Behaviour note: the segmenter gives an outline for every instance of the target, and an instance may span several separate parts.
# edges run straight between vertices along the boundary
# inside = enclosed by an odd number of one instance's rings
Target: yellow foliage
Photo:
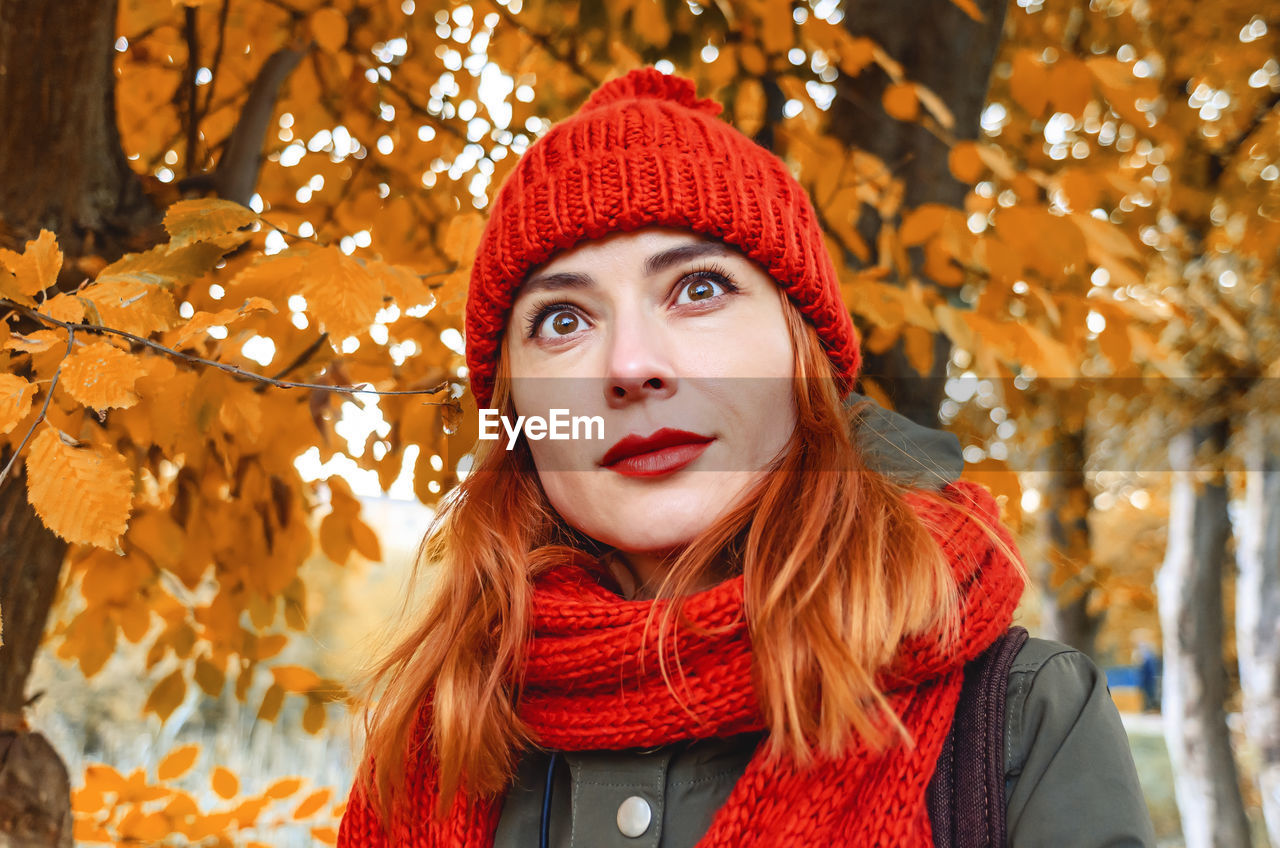
[[[346,43],[348,35],[348,25],[345,15],[338,9],[326,6],[317,10],[310,18],[309,23],[313,36],[320,47],[330,53],[337,53]]]
[[[125,458],[107,447],[81,446],[53,427],[45,427],[32,440],[26,462],[29,500],[45,525],[67,541],[114,548],[127,526],[132,504],[134,472]],[[68,492],[75,492],[75,498],[68,497]]]
[[[136,382],[146,371],[136,357],[107,342],[95,342],[77,350],[63,362],[60,385],[78,402],[93,409],[126,408],[138,403],[139,398],[133,389]]]
[[[157,778],[162,781],[173,780],[188,772],[193,767],[200,752],[200,746],[195,744],[188,744],[172,750],[163,758],[157,767]]]
[[[31,408],[33,398],[37,390],[37,386],[14,374],[0,374],[0,435],[9,433],[26,417]]]
[[[917,95],[917,86],[913,83],[903,82],[889,85],[885,90],[883,96],[883,104],[886,112],[892,117],[901,121],[912,121],[916,119],[919,113],[920,100]]]
[[[55,284],[63,263],[63,255],[57,246],[53,232],[42,229],[37,239],[26,242],[24,251],[20,254],[8,249],[0,249],[0,269],[7,269],[9,274],[0,273],[0,295],[28,305],[34,305],[32,297]]]
[[[258,220],[258,214],[235,202],[213,198],[199,198],[179,201],[170,206],[165,213],[164,226],[171,238],[171,245],[176,247],[190,244],[194,242],[219,240],[231,236],[237,237],[228,246],[248,238],[251,234],[242,230]]]
[[[224,767],[216,767],[211,776],[211,786],[216,793],[223,798],[229,799],[234,797],[239,793],[240,787],[239,780],[236,775]]]
[[[181,670],[176,670],[166,676],[153,688],[144,705],[144,712],[154,712],[163,720],[168,718],[172,713],[183,701],[186,695],[186,683]]]

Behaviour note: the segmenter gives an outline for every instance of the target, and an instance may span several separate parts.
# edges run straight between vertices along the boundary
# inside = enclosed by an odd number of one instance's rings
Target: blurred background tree
[[[489,197],[527,145],[604,81],[643,63],[692,77],[736,126],[784,158],[814,198],[868,355],[863,390],[914,418],[961,434],[970,471],[1000,495],[1037,579],[1042,630],[1111,664],[1126,660],[1138,627],[1164,633],[1166,732],[1187,845],[1247,845],[1245,799],[1259,794],[1273,844],[1280,845],[1280,452],[1275,433],[1276,285],[1280,163],[1280,9],[1234,0],[1207,9],[1188,0],[933,0],[915,5],[829,0],[672,0],[420,2],[415,0],[0,1],[0,175],[0,591],[4,644],[0,648],[0,821],[17,844],[62,845],[78,840],[249,844],[287,823],[316,840],[330,840],[346,787],[224,769],[172,732],[127,776],[105,763],[68,776],[57,751],[29,726],[31,668],[42,643],[93,681],[114,657],[126,655],[154,720],[176,728],[200,703],[243,704],[250,728],[279,719],[324,736],[345,694],[338,679],[295,644],[315,637],[318,608],[349,581],[320,565],[382,560],[384,550],[347,478],[430,505],[453,484],[475,427],[461,359],[461,304]],[[1259,783],[1240,788],[1225,710],[1243,705]],[[1234,531],[1239,577],[1229,565]]]

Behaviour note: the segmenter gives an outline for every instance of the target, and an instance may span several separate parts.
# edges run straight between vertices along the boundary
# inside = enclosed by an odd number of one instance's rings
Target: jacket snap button
[[[617,825],[621,833],[625,836],[633,838],[643,835],[648,828],[652,817],[652,812],[650,806],[646,800],[638,796],[631,796],[622,802],[618,809],[617,816]]]

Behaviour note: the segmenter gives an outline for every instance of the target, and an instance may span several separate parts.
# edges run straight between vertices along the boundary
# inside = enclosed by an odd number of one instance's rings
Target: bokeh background
[[[0,831],[15,844],[302,845],[333,842],[358,751],[347,713],[348,684],[415,583],[410,572],[433,505],[465,472],[476,412],[465,386],[461,317],[470,266],[492,194],[524,149],[603,82],[642,64],[690,77],[736,127],[782,157],[813,198],[868,358],[861,390],[917,421],[958,434],[970,476],[996,492],[1034,580],[1018,622],[1088,653],[1109,673],[1163,846],[1280,846],[1280,429],[1277,420],[1280,234],[1280,2],[1167,0],[602,0],[338,0],[2,0],[0,13],[0,489]]]

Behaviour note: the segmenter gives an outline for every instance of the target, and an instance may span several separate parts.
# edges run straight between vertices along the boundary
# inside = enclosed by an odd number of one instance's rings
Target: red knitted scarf
[[[883,690],[916,744],[897,744],[878,754],[859,741],[838,758],[822,758],[806,771],[786,761],[769,765],[761,746],[698,846],[923,846],[932,845],[925,793],[958,701],[964,667],[1008,628],[1023,585],[1017,566],[1000,552],[974,520],[951,508],[909,495],[951,564],[961,595],[961,636],[953,645],[922,636],[903,644],[893,664],[878,677]],[[641,639],[652,601],[625,601],[604,588],[579,566],[564,566],[543,575],[535,589],[534,627],[520,712],[546,748],[564,750],[624,749],[759,730],[764,727],[752,683],[752,651],[743,617],[743,578],[735,577],[686,599],[686,615],[708,636],[682,632],[677,649],[685,682],[671,669],[688,710],[670,693],[659,669],[655,638]],[[390,835],[382,830],[360,790],[353,790],[337,845],[491,846],[502,800],[469,800],[459,795],[444,822],[432,818],[438,788],[429,754],[409,767],[410,801],[395,812]],[[989,492],[975,484],[960,480],[943,490],[947,498],[967,505],[1014,548]]]

